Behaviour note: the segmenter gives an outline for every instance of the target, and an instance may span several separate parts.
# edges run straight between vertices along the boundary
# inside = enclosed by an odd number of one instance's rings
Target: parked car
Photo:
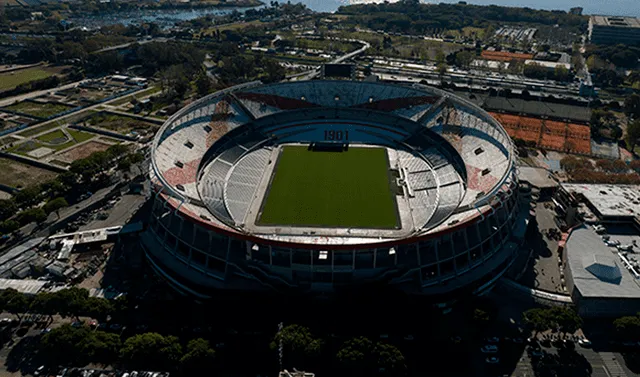
[[[498,347],[495,345],[486,345],[481,348],[481,352],[486,353],[497,353],[498,351]]]
[[[489,364],[498,364],[499,362],[499,358],[497,357],[489,357],[484,361]]]
[[[499,343],[500,339],[497,337],[490,337],[485,339],[485,341],[488,343]]]
[[[580,339],[578,342],[579,345],[586,348],[591,347],[592,344],[591,341],[585,338],[586,339]]]

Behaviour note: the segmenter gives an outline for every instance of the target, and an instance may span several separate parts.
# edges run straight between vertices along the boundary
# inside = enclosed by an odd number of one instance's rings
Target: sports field
[[[399,224],[395,199],[392,193],[390,185],[387,154],[384,148],[350,148],[345,152],[319,152],[309,151],[306,146],[285,146],[279,157],[272,181],[262,208],[262,212],[258,221],[258,225],[281,225],[366,228],[396,228]]]
[[[34,67],[25,69],[8,72],[0,74],[0,91],[8,90],[14,88],[18,85],[31,81],[36,80],[43,79],[53,75],[54,73],[48,70],[43,67]]]

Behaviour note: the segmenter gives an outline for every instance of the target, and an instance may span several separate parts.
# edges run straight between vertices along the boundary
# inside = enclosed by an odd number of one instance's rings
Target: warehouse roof
[[[491,96],[485,98],[484,103],[481,105],[486,109],[496,111],[504,111],[506,112],[528,114],[538,116],[545,116],[550,118],[567,119],[582,122],[586,122],[590,121],[591,115],[591,109],[586,107],[535,100],[527,100],[516,98],[495,97]]]

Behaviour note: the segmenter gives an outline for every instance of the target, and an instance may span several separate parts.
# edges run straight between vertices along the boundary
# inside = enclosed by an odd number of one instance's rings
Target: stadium
[[[310,295],[335,293],[343,289],[379,284],[410,294],[424,295],[444,303],[462,295],[481,294],[489,289],[513,262],[518,248],[513,235],[523,224],[519,201],[514,148],[506,131],[493,117],[475,105],[447,92],[421,85],[401,86],[373,82],[316,80],[265,85],[257,82],[232,87],[197,100],[170,117],[156,135],[151,152],[151,179],[154,195],[152,215],[141,241],[150,266],[179,292],[200,299],[211,298],[216,291],[267,291]]]

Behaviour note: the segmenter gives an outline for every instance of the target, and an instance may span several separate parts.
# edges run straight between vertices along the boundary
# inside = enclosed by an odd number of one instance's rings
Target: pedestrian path
[[[607,377],[628,377],[617,358],[616,354],[609,352],[599,352],[599,355],[603,361],[605,367],[607,371]]]

